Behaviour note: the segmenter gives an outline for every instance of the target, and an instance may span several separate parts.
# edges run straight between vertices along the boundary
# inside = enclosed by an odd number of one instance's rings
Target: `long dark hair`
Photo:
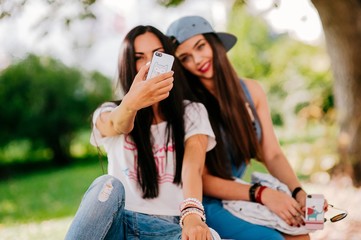
[[[167,122],[167,129],[165,138],[167,147],[171,139],[175,147],[175,174],[173,182],[176,184],[181,184],[181,174],[184,151],[184,141],[185,131],[183,115],[184,115],[184,103],[183,103],[185,91],[189,94],[184,84],[184,77],[178,60],[175,60],[173,67],[174,73],[174,85],[168,97],[159,103],[159,110]],[[151,126],[154,114],[151,106],[138,111],[135,120],[133,130],[129,133],[137,147],[138,160],[137,163],[137,180],[143,192],[143,198],[154,198],[159,195],[158,174],[152,149]],[[158,37],[163,46],[165,52],[174,55],[174,50],[167,37],[157,29],[151,26],[137,26],[130,31],[125,37],[120,52],[118,66],[119,73],[117,86],[120,86],[124,93],[128,92],[137,73],[136,68],[134,42],[137,37],[148,32],[152,33]],[[119,105],[121,101],[114,101]]]
[[[213,78],[216,92],[216,96],[212,95],[201,82],[199,78],[185,69],[185,74],[189,84],[196,96],[205,106],[208,112],[210,121],[217,140],[217,146],[207,153],[206,165],[211,174],[223,178],[228,179],[232,179],[231,162],[224,159],[231,158],[234,165],[238,167],[245,163],[247,164],[252,157],[262,162],[263,157],[259,141],[253,127],[251,118],[246,106],[247,101],[239,79],[227,56],[226,51],[219,39],[214,33],[208,33],[203,35],[210,45],[213,51],[213,64],[214,74]],[[259,119],[257,113],[253,111],[254,118]]]

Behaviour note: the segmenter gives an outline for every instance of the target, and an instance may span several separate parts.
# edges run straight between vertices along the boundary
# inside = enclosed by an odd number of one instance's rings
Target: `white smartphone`
[[[174,60],[174,56],[161,52],[156,51],[153,55],[148,73],[147,78],[145,79],[149,79],[161,74],[171,71],[173,64]]]
[[[305,226],[307,229],[318,230],[323,229],[324,225],[324,196],[321,194],[309,194],[311,195],[307,195],[306,202]]]

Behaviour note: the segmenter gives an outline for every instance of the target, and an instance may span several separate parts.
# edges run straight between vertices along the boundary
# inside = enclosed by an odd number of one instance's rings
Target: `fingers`
[[[297,202],[293,202],[290,204],[286,204],[282,210],[281,211],[279,215],[288,225],[296,227],[300,227],[300,226],[305,224],[304,221],[303,216],[304,218],[304,213],[301,208]]]
[[[329,204],[327,200],[327,199],[325,199],[323,208],[325,213],[326,211],[327,213]],[[332,207],[332,206],[331,205],[331,207]]]
[[[139,71],[136,75],[135,80],[134,78],[134,82],[139,81],[145,80],[150,66],[150,64],[145,64],[147,65],[142,66]]]
[[[186,234],[182,233],[182,240],[188,240],[188,238]]]
[[[282,213],[281,212],[281,217],[288,225],[297,227],[301,226],[302,221],[303,221],[301,216],[298,213],[294,214],[290,213],[292,212],[287,211]]]
[[[170,78],[166,78],[166,79],[156,83],[154,86],[157,90],[158,88],[159,93],[162,94],[166,92],[168,92],[172,89],[173,85],[174,78],[172,77],[168,77]]]
[[[174,73],[173,71],[168,71],[170,72],[163,73],[156,76],[150,79],[147,80],[154,83],[158,83],[163,81],[169,78],[173,77]]]
[[[202,225],[196,225],[191,227],[187,227],[183,228],[182,233],[182,240],[212,240],[213,238],[211,233],[209,229],[205,224],[205,223],[200,224]]]
[[[303,216],[304,218],[304,211],[302,211],[302,208],[298,202],[292,198],[290,198],[291,202],[287,208],[288,215],[287,213],[285,214],[287,218],[287,223],[292,226],[300,227],[300,226],[305,224],[304,221]]]
[[[301,227],[299,226],[304,225],[303,215],[298,212],[297,212],[293,214],[292,217],[293,218],[292,221],[293,226],[296,226]]]
[[[208,230],[206,239],[208,240],[212,240],[213,239],[212,236],[211,232],[209,231]]]
[[[174,79],[172,76],[172,74],[162,74],[162,76],[160,75],[152,79],[151,86],[150,86],[153,98],[152,98],[154,102],[158,102],[168,97],[169,95],[169,93],[173,87],[173,83]]]
[[[131,88],[127,94],[131,96],[135,101],[139,102],[139,108],[143,108],[154,104],[163,100],[169,96],[169,93],[173,87],[173,83],[174,79],[173,76],[173,72],[171,72],[159,75],[151,79],[145,80],[142,79],[142,76],[144,76],[146,69],[150,67],[143,66],[136,76],[132,84]]]

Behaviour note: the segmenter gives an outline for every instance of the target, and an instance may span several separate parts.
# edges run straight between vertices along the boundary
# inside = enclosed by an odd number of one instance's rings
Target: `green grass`
[[[0,220],[1,224],[12,224],[32,222],[38,222],[49,219],[61,218],[74,215],[78,207],[84,193],[94,179],[103,174],[102,169],[98,161],[91,160],[91,163],[76,164],[65,168],[54,169],[56,168],[39,171],[35,173],[26,174],[18,177],[0,181]]]
[[[103,173],[97,156],[79,160],[70,166],[63,168],[57,168],[51,167],[51,161],[32,161],[29,158],[27,162],[4,162],[0,163],[0,228],[4,225],[14,225],[24,223],[38,223],[42,221],[51,219],[58,220],[74,216],[84,193],[92,181]],[[326,161],[324,156],[334,156],[335,145],[332,145],[335,133],[334,129],[318,128],[313,127],[306,131],[296,132],[279,131],[280,138],[283,142],[282,146],[286,154],[294,164],[297,173],[301,180],[309,179],[311,172],[325,170],[320,168],[322,162]],[[263,164],[253,160],[247,169],[243,179],[249,182],[251,173],[255,171],[263,172],[267,172]],[[315,165],[304,169],[303,163],[306,158]],[[103,166],[106,170],[106,159]],[[313,136],[311,140],[305,136]],[[21,144],[15,147],[24,147]]]
[[[249,166],[247,167],[246,172],[245,172],[243,177],[241,178],[245,181],[250,182],[251,180],[251,174],[254,172],[258,172],[267,173],[267,169],[266,168],[262,163],[258,161],[252,160]]]
[[[91,159],[89,163],[79,163],[63,168],[58,169],[54,168],[47,168],[37,171],[26,174],[24,174],[22,169],[22,174],[9,179],[0,181],[0,222],[4,225],[10,225],[22,223],[37,222],[52,219],[58,219],[68,217],[73,217],[86,190],[95,178],[103,174],[102,169],[97,159]],[[262,172],[267,172],[266,168],[259,162],[252,160],[244,175],[243,179],[249,182],[251,173],[255,171]]]

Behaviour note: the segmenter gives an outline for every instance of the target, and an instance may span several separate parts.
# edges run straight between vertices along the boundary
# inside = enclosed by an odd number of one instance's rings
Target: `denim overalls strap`
[[[284,239],[281,233],[274,229],[269,228],[264,226],[253,224],[237,217],[224,208],[221,199],[205,196],[203,196],[203,205],[204,205],[207,218],[206,223],[207,221],[208,226],[214,229],[219,233],[222,238],[227,239],[259,239],[280,240]],[[250,93],[246,85],[242,79],[240,81],[243,90],[245,94],[247,100],[252,110],[252,112],[256,113],[255,106]],[[233,165],[232,170],[233,176],[242,177],[246,168],[246,164],[242,164],[241,166],[237,168]],[[260,142],[261,138],[261,134],[262,135],[260,122],[259,122],[258,118],[255,118],[254,125],[257,137]],[[228,140],[225,136],[222,137]]]
[[[252,98],[250,93],[245,83],[241,78],[240,81],[241,85],[246,97],[247,102],[248,102],[251,109],[255,116],[256,110],[255,105]],[[246,164],[242,164],[241,166],[237,167],[236,168],[233,164],[232,167],[232,175],[236,177],[241,178],[246,170]],[[254,127],[258,141],[261,141],[262,132],[260,123],[258,118],[254,118],[254,120],[252,123]]]
[[[242,88],[245,94],[247,100],[252,110],[252,112],[256,113],[256,109],[252,98],[250,93],[245,83],[241,78],[240,81]],[[253,123],[254,125],[257,137],[258,140],[261,141],[262,131],[260,123],[258,118],[255,118]]]

